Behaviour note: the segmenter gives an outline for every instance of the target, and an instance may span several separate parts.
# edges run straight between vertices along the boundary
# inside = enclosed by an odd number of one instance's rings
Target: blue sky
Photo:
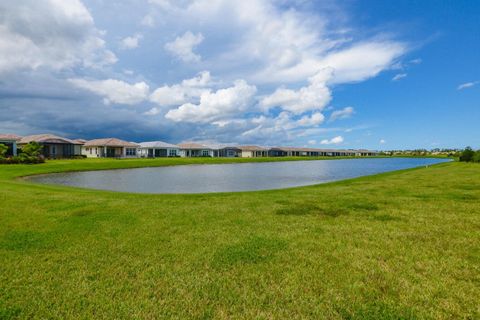
[[[0,132],[24,135],[47,132],[74,138],[116,137],[134,141],[161,140],[176,143],[189,140],[222,143],[385,149],[461,147],[469,145],[480,149],[480,135],[477,128],[480,117],[480,3],[476,1],[390,1],[228,0],[127,0],[121,1],[81,0],[8,0],[0,2]]]

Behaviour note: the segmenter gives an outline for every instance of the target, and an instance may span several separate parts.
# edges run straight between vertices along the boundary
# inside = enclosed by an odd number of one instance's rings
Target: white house
[[[150,142],[145,142],[139,143],[138,154],[139,157],[146,157],[150,158],[163,157],[176,157],[180,156],[180,147],[176,145],[167,143],[160,141],[154,141]]]
[[[180,148],[180,155],[183,157],[217,157],[218,155],[218,150],[208,146],[196,143],[182,143],[178,145]]]
[[[245,158],[262,157],[267,157],[269,149],[267,148],[256,146],[239,146],[238,149],[240,149],[241,153],[240,152],[241,157]]]
[[[96,139],[85,142],[82,148],[82,154],[89,158],[105,157],[114,158],[133,158],[137,157],[137,149],[140,145],[130,142],[129,142],[114,138],[105,138],[103,139]]]

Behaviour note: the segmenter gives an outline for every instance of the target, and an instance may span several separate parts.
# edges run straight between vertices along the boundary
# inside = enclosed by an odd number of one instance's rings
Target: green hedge
[[[20,156],[13,156],[15,157],[4,158],[0,158],[0,164],[35,164],[44,163],[45,161],[43,157]]]

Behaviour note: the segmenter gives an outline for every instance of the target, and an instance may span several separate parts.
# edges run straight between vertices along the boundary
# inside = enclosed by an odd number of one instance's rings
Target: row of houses
[[[296,156],[305,157],[328,156],[377,156],[378,152],[367,150],[350,150],[285,147],[237,146],[215,146],[196,143],[181,143],[177,145],[160,141],[136,143],[125,141],[115,138],[109,138],[89,140],[77,139],[73,140],[50,134],[33,135],[24,137],[11,134],[0,134],[0,143],[8,147],[7,157],[17,155],[17,149],[31,142],[36,142],[42,145],[42,155],[47,158],[69,158],[79,156],[90,158],[146,158],[169,157],[241,157],[245,158],[262,157],[277,157]]]

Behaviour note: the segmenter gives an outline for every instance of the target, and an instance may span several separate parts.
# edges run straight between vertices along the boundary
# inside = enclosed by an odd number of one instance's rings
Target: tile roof
[[[87,147],[95,146],[112,147],[137,147],[140,145],[130,142],[129,142],[115,138],[105,138],[101,139],[96,139],[85,142],[84,146]]]
[[[40,134],[38,135],[32,135],[23,137],[19,142],[21,144],[27,144],[31,142],[45,143],[62,144],[79,144],[72,140],[54,135],[50,134]]]
[[[88,141],[84,139],[74,139],[73,141],[77,143],[78,144],[82,144],[82,145],[86,143]]]
[[[171,148],[178,149],[179,147],[179,146],[160,141],[153,141],[149,142],[145,142],[139,143],[140,147],[143,148]]]
[[[0,134],[0,140],[7,141],[18,141],[22,139],[22,137],[14,134]]]
[[[202,150],[211,149],[210,147],[201,144],[195,143],[181,143],[177,145],[182,149],[194,149],[199,150],[204,149]]]
[[[237,148],[243,151],[267,151],[270,149],[268,148],[256,146],[250,145],[252,146],[238,146]]]

